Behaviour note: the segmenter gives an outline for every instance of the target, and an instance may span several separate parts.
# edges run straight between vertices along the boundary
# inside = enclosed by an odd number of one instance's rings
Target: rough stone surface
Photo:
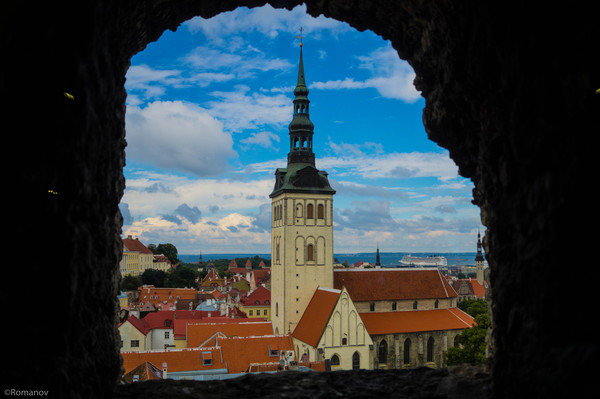
[[[216,398],[308,398],[347,398],[351,399],[392,398],[485,399],[489,391],[490,377],[481,367],[464,366],[445,369],[416,368],[411,370],[311,372],[287,372],[275,374],[264,374],[248,375],[231,380],[198,382],[169,380],[160,382],[152,381],[123,385],[118,388],[114,399],[155,398],[188,397]]]
[[[594,263],[593,237],[582,228],[595,216],[590,185],[595,158],[590,140],[598,134],[600,67],[596,55],[599,29],[592,3],[573,5],[562,2],[493,2],[437,0],[308,0],[308,13],[328,16],[347,22],[358,30],[370,29],[391,42],[401,58],[408,60],[417,73],[416,84],[427,101],[422,117],[429,137],[449,151],[461,174],[475,182],[474,201],[480,206],[483,224],[487,227],[484,243],[491,270],[493,329],[489,338],[492,397],[587,397],[600,390],[593,368],[599,355],[593,319],[599,270]],[[209,17],[242,4],[232,0],[67,0],[59,2],[5,2],[0,13],[1,44],[0,89],[3,95],[4,150],[18,157],[5,168],[5,195],[12,201],[9,216],[9,268],[16,273],[1,291],[2,303],[14,305],[9,322],[18,333],[18,353],[2,360],[2,388],[47,389],[56,397],[111,397],[121,372],[116,325],[120,216],[117,205],[123,193],[125,88],[124,78],[131,57],[168,29],[174,30],[181,22],[198,15]],[[291,8],[301,1],[270,1],[273,6]],[[350,392],[360,392],[359,373]],[[262,5],[265,1],[248,1],[244,6]],[[430,379],[414,379],[427,388]],[[309,389],[310,380],[304,380],[303,389]]]

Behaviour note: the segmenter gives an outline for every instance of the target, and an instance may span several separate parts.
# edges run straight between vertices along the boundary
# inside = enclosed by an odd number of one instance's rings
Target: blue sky
[[[276,167],[285,167],[289,145],[287,125],[291,122],[293,93],[297,75],[301,26],[305,74],[311,103],[310,117],[315,126],[313,144],[317,168],[328,171],[334,190],[334,253],[374,251],[378,245],[383,252],[475,252],[480,219],[479,209],[471,204],[473,184],[459,175],[446,150],[428,140],[422,122],[423,99],[413,86],[414,72],[408,64],[398,58],[390,43],[369,31],[359,32],[344,23],[323,17],[312,18],[301,5],[291,11],[274,9],[268,6],[253,9],[239,8],[207,20],[198,17],[183,23],[176,32],[166,31],[160,39],[132,58],[127,80],[125,193],[120,205],[124,218],[123,232],[139,238],[144,244],[173,243],[181,254],[240,253],[270,253],[270,199]]]

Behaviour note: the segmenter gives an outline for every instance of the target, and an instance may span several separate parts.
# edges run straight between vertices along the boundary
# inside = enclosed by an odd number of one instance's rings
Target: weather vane
[[[302,35],[303,29],[301,25],[300,30],[300,35],[296,37],[299,39],[300,39],[300,47],[304,46],[303,45],[302,40]]]

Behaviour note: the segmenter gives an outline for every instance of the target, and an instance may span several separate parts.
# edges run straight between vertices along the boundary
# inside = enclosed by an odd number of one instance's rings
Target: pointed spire
[[[302,44],[301,42],[298,72],[297,85],[294,90],[295,99],[293,101],[293,119],[289,125],[290,145],[290,151],[288,155],[288,163],[307,163],[314,166],[314,154],[312,148],[312,139],[314,126],[309,117],[309,104],[308,95],[309,91],[306,85],[303,61]]]

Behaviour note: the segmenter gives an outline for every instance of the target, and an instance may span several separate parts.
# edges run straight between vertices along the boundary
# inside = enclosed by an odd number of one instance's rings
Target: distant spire
[[[380,256],[378,244],[377,244],[376,261],[375,266],[381,266],[380,261]]]

